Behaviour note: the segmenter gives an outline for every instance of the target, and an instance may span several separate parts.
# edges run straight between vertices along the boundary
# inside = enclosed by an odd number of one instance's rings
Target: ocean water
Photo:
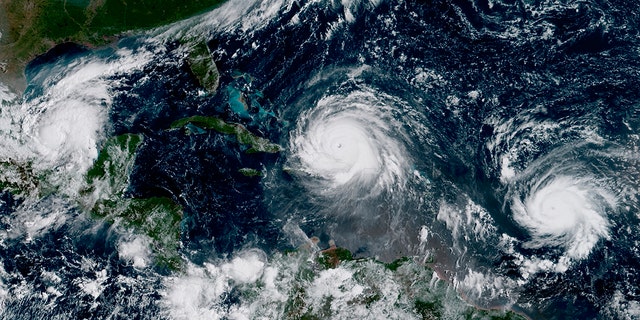
[[[29,86],[22,96],[0,86],[0,121],[2,182],[10,186],[1,195],[0,292],[4,317],[120,318],[132,315],[142,318],[272,319],[299,318],[308,313],[324,318],[343,319],[422,318],[415,301],[437,301],[434,315],[455,320],[471,307],[510,309],[534,319],[598,318],[633,319],[640,313],[640,239],[635,231],[640,219],[638,199],[639,62],[637,5],[625,2],[503,1],[309,1],[231,1],[211,12],[119,41],[117,48],[90,50],[67,44],[32,62],[26,70]],[[121,222],[98,219],[85,206],[87,174],[110,137],[133,133],[142,137],[126,172],[121,199],[168,198],[181,206],[177,272],[156,266],[160,254],[153,236]],[[230,135],[196,126],[171,130],[173,121],[196,115],[219,117],[282,146],[280,153],[250,153]],[[215,94],[206,94],[188,68],[188,43],[206,42],[220,73],[220,85]],[[344,262],[334,269],[320,269],[314,261],[320,250],[335,245],[349,249],[359,260]],[[382,264],[405,257],[410,260],[394,272]],[[261,177],[247,177],[237,170],[244,168],[260,170]]]

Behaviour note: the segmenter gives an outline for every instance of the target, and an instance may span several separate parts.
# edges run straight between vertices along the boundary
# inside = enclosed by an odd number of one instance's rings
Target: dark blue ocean
[[[22,98],[12,100],[29,114],[44,114],[78,101],[97,107],[100,117],[97,151],[107,138],[129,133],[142,135],[124,193],[126,198],[168,197],[183,208],[179,253],[183,260],[213,279],[217,275],[209,264],[235,280],[213,299],[203,290],[200,306],[213,306],[201,318],[242,319],[233,310],[248,299],[244,292],[251,281],[234,274],[234,256],[269,262],[283,252],[295,251],[311,238],[320,250],[334,243],[351,251],[355,257],[390,262],[403,257],[426,261],[444,283],[471,304],[485,308],[507,308],[534,319],[633,319],[640,316],[640,210],[638,194],[640,171],[640,5],[632,1],[403,1],[231,2],[214,11],[157,30],[121,39],[116,48],[89,49],[71,44],[61,45],[30,63],[26,71],[29,84]],[[0,224],[5,231],[0,242],[2,315],[8,319],[47,318],[189,318],[189,313],[166,312],[176,305],[165,302],[180,275],[194,276],[192,271],[173,272],[149,264],[141,269],[125,258],[125,236],[111,222],[96,219],[74,204],[75,193],[61,187],[20,196],[6,189],[0,197]],[[251,153],[232,136],[196,125],[171,130],[173,121],[196,115],[214,117],[236,124],[282,147],[280,153]],[[216,93],[207,93],[189,67],[184,38],[206,43],[220,75]],[[91,71],[92,63],[100,64],[100,84],[107,94],[77,99],[54,90]],[[32,215],[53,216],[48,210],[65,212],[48,227],[31,230]],[[34,171],[64,176],[64,156],[48,167],[32,159]],[[259,178],[242,175],[241,167],[260,170]],[[134,67],[121,67],[129,57],[146,61]],[[100,291],[83,290],[89,282],[98,280]],[[63,117],[75,126],[82,118]],[[29,120],[21,120],[21,128],[31,128]],[[431,278],[413,281],[429,284]],[[249,312],[251,320],[262,316]]]

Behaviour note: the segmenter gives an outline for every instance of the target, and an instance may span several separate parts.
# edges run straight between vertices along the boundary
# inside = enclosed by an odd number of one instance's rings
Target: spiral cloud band
[[[396,186],[402,186],[408,158],[401,141],[395,138],[400,136],[396,129],[395,121],[391,115],[391,109],[372,91],[357,91],[345,96],[334,95],[321,98],[313,109],[303,113],[299,119],[297,127],[292,134],[290,148],[293,153],[292,166],[312,177],[315,181],[307,185],[313,189],[317,189],[323,192],[332,192],[348,186],[350,190],[359,190],[371,195]]]
[[[564,247],[566,256],[570,258],[579,259],[586,257],[601,238],[609,238],[609,232],[610,224],[607,218],[607,211],[615,207],[616,201],[614,196],[587,177],[577,177],[565,175],[554,175],[549,173],[534,183],[528,193],[523,198],[514,196],[512,208],[514,215],[514,220],[529,231],[531,239],[526,245],[531,248],[550,247]]]

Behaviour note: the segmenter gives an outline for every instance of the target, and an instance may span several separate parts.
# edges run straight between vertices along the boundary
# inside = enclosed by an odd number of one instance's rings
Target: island
[[[282,274],[280,278],[291,277],[292,288],[285,300],[284,315],[289,319],[327,319],[339,316],[335,312],[337,303],[348,303],[337,307],[343,311],[354,305],[369,307],[386,305],[380,301],[390,294],[377,282],[386,280],[404,285],[395,288],[397,303],[403,305],[408,314],[417,315],[424,319],[438,319],[453,312],[464,319],[525,319],[514,312],[505,310],[485,310],[475,307],[460,299],[458,294],[445,279],[428,283],[437,276],[429,264],[412,257],[402,257],[392,262],[384,263],[370,257],[356,258],[349,250],[332,244],[326,249],[295,248],[290,251],[273,251],[267,259],[271,265],[292,265],[300,261],[292,274]],[[30,61],[59,44],[71,42],[90,48],[114,45],[119,38],[132,32],[160,26],[192,16],[221,4],[225,0],[5,0],[0,3],[0,81],[16,92],[22,92],[26,85],[25,68]],[[167,197],[134,198],[126,193],[138,149],[144,142],[143,134],[125,133],[108,138],[102,142],[98,157],[85,175],[83,185],[76,200],[78,208],[94,219],[117,228],[124,228],[149,239],[154,268],[161,273],[178,274],[184,273],[190,261],[181,253],[184,210],[177,200]],[[195,115],[173,121],[167,130],[184,130],[186,134],[201,134],[210,130],[226,135],[247,154],[258,153],[277,154],[284,150],[282,146],[252,132],[242,124],[225,121],[219,116]],[[54,186],[50,186],[46,176],[52,173],[35,171],[30,164],[4,158],[0,163],[0,189],[16,196],[26,196],[31,192],[39,193],[38,198],[56,190]],[[206,42],[196,39],[183,39],[181,45],[185,46],[187,53],[185,60],[192,74],[207,94],[215,94],[220,84],[220,75]],[[338,286],[317,305],[310,297],[308,286],[313,282],[337,283],[350,281],[365,290],[339,302],[331,294],[342,294],[343,287]],[[249,286],[238,285],[236,289],[243,299],[250,302],[260,296],[256,291],[264,288],[265,284],[258,281]],[[243,167],[236,170],[241,176],[259,181],[264,171],[254,168]],[[228,86],[229,96],[241,102],[240,93]],[[237,110],[243,110],[244,105],[240,102]],[[349,277],[340,279],[346,273]]]

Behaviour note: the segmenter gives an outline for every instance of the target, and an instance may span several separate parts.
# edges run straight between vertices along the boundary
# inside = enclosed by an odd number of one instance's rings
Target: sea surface
[[[232,0],[214,11],[123,39],[113,48],[89,49],[66,43],[31,62],[26,71],[28,87],[21,96],[0,84],[0,182],[8,185],[0,195],[0,312],[4,318],[93,318],[256,319],[295,318],[309,311],[324,319],[404,319],[425,317],[411,298],[436,301],[439,317],[457,319],[470,307],[509,309],[534,319],[633,319],[640,316],[639,158],[640,128],[640,4],[630,1],[336,1]],[[181,207],[178,254],[182,263],[178,271],[155,266],[159,255],[154,236],[119,220],[99,219],[86,208],[87,173],[110,138],[130,133],[142,137],[127,173],[122,199],[169,198]],[[197,115],[220,118],[281,146],[278,153],[249,152],[234,136],[194,125],[173,129],[173,121]],[[206,43],[221,77],[215,94],[202,88],[188,66],[189,48],[192,43]],[[314,256],[335,244],[362,258],[325,271],[314,269]],[[411,261],[394,273],[383,265],[403,257]],[[241,168],[258,169],[260,177],[243,176]]]

